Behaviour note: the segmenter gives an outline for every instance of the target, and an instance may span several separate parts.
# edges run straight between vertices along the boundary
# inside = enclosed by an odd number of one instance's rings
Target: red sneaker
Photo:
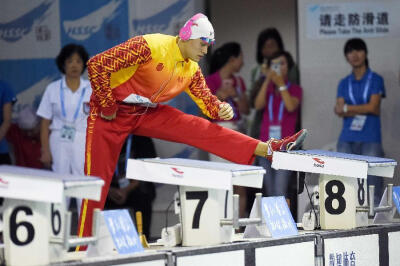
[[[269,140],[266,142],[268,146],[268,152],[266,158],[271,161],[272,161],[272,156],[274,151],[286,151],[298,149],[301,145],[308,134],[307,129],[303,129],[291,136],[286,137],[283,139],[278,140],[273,138]]]

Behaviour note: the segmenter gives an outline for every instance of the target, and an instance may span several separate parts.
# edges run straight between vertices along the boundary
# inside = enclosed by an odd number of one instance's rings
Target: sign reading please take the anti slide
[[[312,4],[307,5],[305,10],[306,18],[306,26],[307,38],[312,39],[344,38],[361,37],[380,37],[385,36],[396,37],[400,36],[400,30],[398,26],[400,22],[400,16],[397,15],[400,11],[400,6],[397,1],[388,2],[376,1],[357,1],[353,3],[334,3]]]

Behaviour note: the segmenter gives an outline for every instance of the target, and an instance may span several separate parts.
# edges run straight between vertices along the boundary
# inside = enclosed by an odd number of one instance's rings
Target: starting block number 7
[[[181,210],[182,242],[183,246],[195,246],[200,245],[222,243],[227,235],[230,234],[225,231],[229,231],[229,226],[220,227],[220,220],[223,218],[232,218],[232,192],[230,191],[217,189],[209,189],[194,187],[180,186],[179,190]]]
[[[208,197],[208,191],[190,191],[186,192],[186,199],[189,200],[199,200],[199,201],[196,208],[194,212],[192,225],[192,229],[197,229],[199,228],[201,213],[204,205]]]

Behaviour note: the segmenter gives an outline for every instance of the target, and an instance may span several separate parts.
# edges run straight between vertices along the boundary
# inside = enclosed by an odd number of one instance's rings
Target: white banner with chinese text
[[[354,3],[340,3],[318,4],[308,4],[306,7],[306,30],[307,38],[312,39],[342,38],[363,37],[378,37],[385,36],[396,37],[400,36],[400,16],[398,15],[400,11],[400,2],[360,2]]]

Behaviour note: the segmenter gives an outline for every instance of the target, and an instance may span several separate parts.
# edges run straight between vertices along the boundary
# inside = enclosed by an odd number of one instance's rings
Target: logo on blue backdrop
[[[34,24],[42,22],[48,14],[47,10],[48,11],[52,3],[48,1],[46,1],[19,17],[12,21],[5,23],[0,23],[0,38],[5,41],[10,42],[15,42],[19,40],[31,32]],[[41,28],[35,31],[40,34],[39,39],[41,40],[49,38],[49,33],[48,29]]]
[[[190,1],[188,0],[179,0],[164,10],[154,15],[144,19],[133,19],[132,21],[133,29],[136,35],[141,35],[149,33],[161,32],[165,33],[165,32],[170,26],[172,20],[176,17],[181,17],[184,13],[184,9]],[[176,25],[177,28],[181,25]],[[178,28],[175,30],[177,31],[180,29]]]
[[[67,1],[60,1],[61,36],[61,45],[73,42],[84,46],[91,55],[101,52],[126,40],[129,36],[128,1],[124,0],[100,0],[92,1],[71,0]]]
[[[36,60],[27,59],[25,60],[0,60],[0,73],[5,74],[1,77],[10,85],[17,97],[17,101],[13,106],[13,112],[17,113],[20,110],[27,106],[32,106],[34,110],[38,107],[45,89],[49,84],[55,80],[60,78],[60,74],[54,62],[54,59],[34,59]]]
[[[314,11],[318,10],[319,6],[320,5],[312,5],[309,7],[309,11],[311,12],[315,12]]]
[[[27,88],[17,94],[17,97],[18,101],[13,105],[13,109],[16,113],[17,112],[25,106],[28,105],[33,107],[33,109],[37,109],[39,105],[45,89],[49,84],[58,78],[59,78],[59,74],[55,74],[53,75],[49,75],[45,76]]]
[[[83,17],[79,18],[75,20],[67,20],[63,22],[64,31],[69,37],[75,40],[82,41],[87,39],[97,32],[105,25],[106,37],[109,39],[115,39],[119,38],[118,28],[107,24],[115,18],[119,13],[119,7],[123,1],[121,0],[112,0],[112,1],[87,15]]]

